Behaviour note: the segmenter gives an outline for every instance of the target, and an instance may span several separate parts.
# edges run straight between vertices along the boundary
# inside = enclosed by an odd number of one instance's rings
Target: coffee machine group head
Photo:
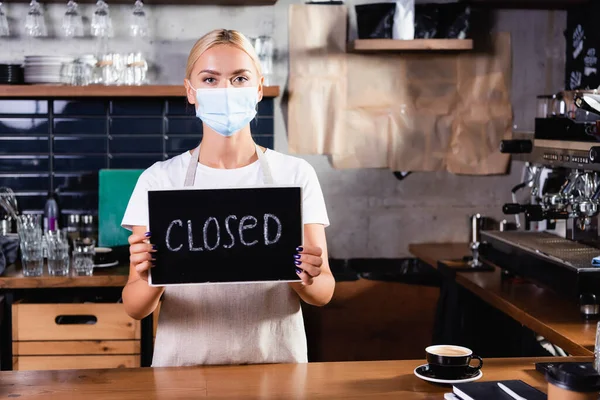
[[[538,107],[542,112],[535,120],[535,130],[532,136],[503,141],[500,148],[502,152],[514,154],[526,162],[529,178],[513,189],[513,193],[526,187],[530,189],[531,201],[521,204],[513,199],[513,203],[506,204],[503,209],[505,214],[524,215],[526,231],[532,222],[544,221],[548,229],[553,229],[558,221],[562,221],[566,224],[565,237],[572,240],[590,242],[598,242],[598,216],[600,209],[600,95],[593,92],[563,92],[551,98],[562,100],[553,107]],[[541,183],[539,173],[546,170],[546,179]],[[549,96],[540,96],[546,101]]]

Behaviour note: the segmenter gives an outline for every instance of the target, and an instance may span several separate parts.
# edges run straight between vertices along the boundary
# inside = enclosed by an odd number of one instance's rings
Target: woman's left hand
[[[312,285],[314,279],[321,274],[321,267],[323,263],[322,254],[322,250],[320,247],[305,245],[297,248],[298,254],[295,255],[296,272],[301,279],[303,285]]]

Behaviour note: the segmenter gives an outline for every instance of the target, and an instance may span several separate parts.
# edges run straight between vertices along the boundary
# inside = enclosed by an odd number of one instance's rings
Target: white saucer
[[[478,380],[482,378],[483,374],[481,370],[474,376],[469,378],[452,380],[439,379],[425,376],[417,372],[417,370],[428,365],[426,364],[416,367],[414,373],[417,377],[423,380],[435,383],[450,384],[466,383]]]
[[[104,264],[96,264],[95,263],[94,268],[105,268],[117,266],[120,263],[117,261],[113,261],[115,262]]]

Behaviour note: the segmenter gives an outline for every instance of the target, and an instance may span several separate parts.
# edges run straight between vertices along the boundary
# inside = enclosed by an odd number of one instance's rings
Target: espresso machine
[[[517,230],[481,231],[480,236],[479,255],[483,261],[550,288],[560,294],[578,301],[583,296],[595,296],[600,300],[600,260],[596,266],[595,258],[600,259],[600,241],[598,231],[598,221],[600,206],[600,95],[594,92],[563,92],[556,95],[539,98],[538,114],[535,123],[535,131],[501,143],[501,152],[513,154],[514,159],[525,161],[523,180],[512,191],[513,202],[503,205],[503,211],[507,218],[515,218]],[[523,200],[518,200],[516,193],[526,193]]]

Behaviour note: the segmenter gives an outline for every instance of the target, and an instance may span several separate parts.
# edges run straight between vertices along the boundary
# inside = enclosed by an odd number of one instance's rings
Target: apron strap
[[[184,183],[184,187],[190,187],[194,185],[197,168],[199,157],[200,145],[194,149],[192,153],[190,162],[188,166]],[[271,185],[275,183],[272,174],[271,170],[265,155],[258,145],[255,144],[256,152],[263,176],[264,184]]]
[[[267,160],[265,155],[262,150],[259,146],[255,144],[256,148],[256,151],[260,165],[263,175],[264,184],[271,185],[275,184],[270,167]]]
[[[192,153],[190,162],[189,162],[184,183],[184,187],[190,187],[194,185],[198,162],[199,156],[200,145],[194,149]]]

